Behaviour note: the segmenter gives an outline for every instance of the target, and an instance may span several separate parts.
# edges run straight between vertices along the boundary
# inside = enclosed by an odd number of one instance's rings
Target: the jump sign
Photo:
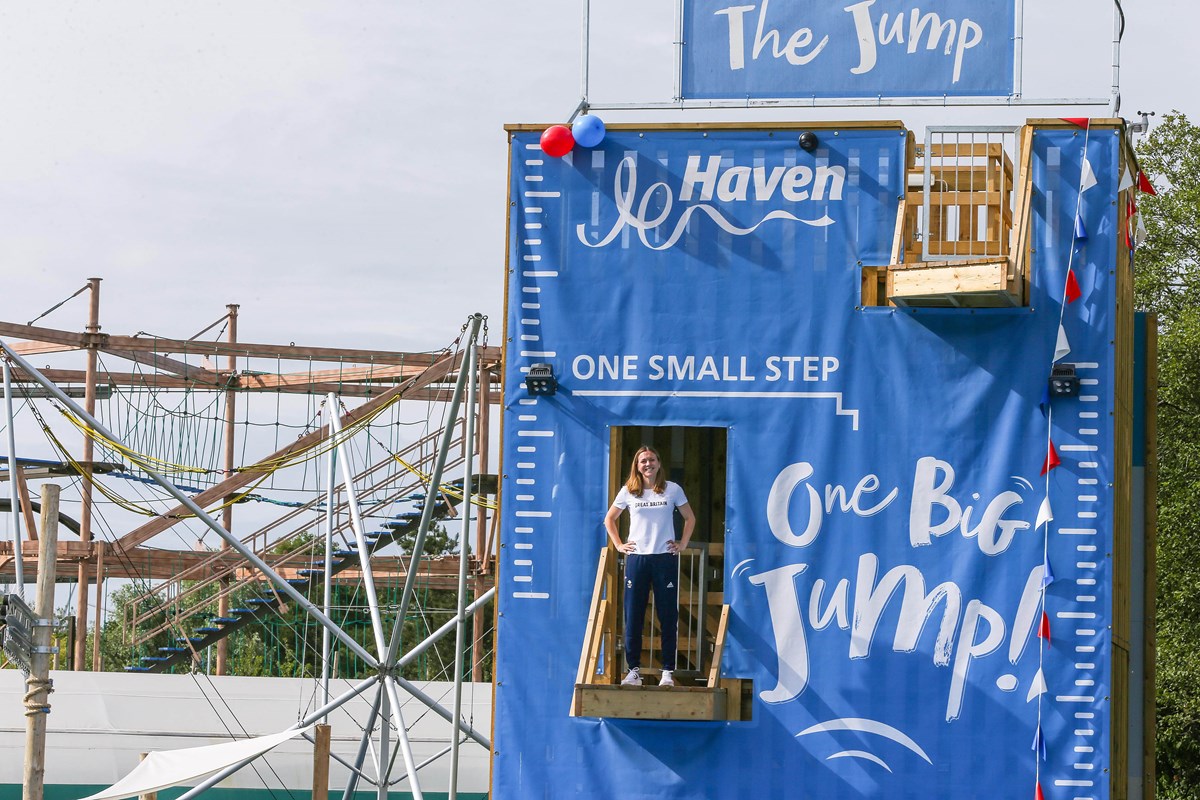
[[[752,0],[684,0],[681,89],[685,99],[724,99],[1007,96],[1013,92],[1015,11],[1013,0],[881,0]]]

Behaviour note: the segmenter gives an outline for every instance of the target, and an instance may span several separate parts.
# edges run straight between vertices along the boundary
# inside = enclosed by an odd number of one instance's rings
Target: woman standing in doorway
[[[622,685],[641,686],[640,664],[643,624],[649,596],[653,590],[662,639],[662,673],[659,686],[673,686],[677,644],[679,552],[686,548],[695,526],[695,516],[681,487],[665,479],[659,454],[650,446],[643,446],[635,453],[627,481],[618,493],[605,517],[604,523],[610,539],[619,552],[626,554],[624,606],[625,620],[624,646],[628,670]],[[621,542],[617,523],[622,511],[630,512],[629,539]],[[679,509],[684,522],[681,540],[675,540],[673,511]]]

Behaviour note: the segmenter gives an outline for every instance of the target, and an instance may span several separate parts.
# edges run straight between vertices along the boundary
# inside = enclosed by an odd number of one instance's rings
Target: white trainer
[[[638,668],[631,668],[623,680],[621,685],[626,686],[642,686],[642,678]]]
[[[672,672],[668,670],[663,670],[661,674],[659,685],[661,687],[674,687],[675,683]]]

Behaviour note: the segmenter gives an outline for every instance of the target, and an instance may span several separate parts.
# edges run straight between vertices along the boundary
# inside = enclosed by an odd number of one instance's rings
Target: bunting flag
[[[1065,286],[1065,298],[1068,304],[1072,303],[1081,297],[1081,290],[1074,273],[1073,269],[1068,269]]]
[[[1048,558],[1048,554],[1044,555],[1043,570],[1041,581],[1041,585],[1043,589],[1047,587],[1056,580]]]
[[[1027,703],[1039,696],[1048,692],[1048,688],[1045,679],[1043,669],[1039,667],[1034,677],[1027,695]]]
[[[1140,192],[1152,195],[1153,196],[1157,196],[1157,192],[1143,171],[1139,171],[1138,176],[1138,188]]]
[[[1053,360],[1056,363],[1071,352],[1070,346],[1062,324],[1060,322],[1059,326],[1057,340]]]
[[[1085,155],[1082,162],[1082,169],[1080,193],[1085,192],[1097,185],[1098,182],[1091,164]]]
[[[1047,612],[1043,609],[1037,636],[1041,639],[1044,639],[1048,644],[1051,640],[1050,627],[1050,621]]]
[[[1074,239],[1077,241],[1085,241],[1088,237],[1087,231],[1083,221],[1081,213],[1077,213],[1075,218],[1074,231]]]
[[[1038,752],[1042,760],[1045,761],[1047,757],[1046,748],[1046,741],[1042,731],[1041,725],[1039,724],[1036,729],[1034,739],[1031,749]]]
[[[1043,387],[1042,397],[1039,403],[1039,408],[1044,418],[1047,417],[1051,400],[1049,390],[1049,383],[1048,382]]]
[[[1147,230],[1142,216],[1139,213],[1136,218],[1136,227],[1133,239],[1134,241],[1135,247],[1140,247],[1144,241],[1147,235]]]
[[[1086,130],[1089,128],[1090,120],[1089,118],[1073,118],[1063,117],[1059,119]]]
[[[1042,788],[1040,782],[1036,782],[1035,787],[1035,800],[1045,800]]]
[[[1053,511],[1052,510],[1048,494],[1043,500],[1037,514],[1035,525],[1035,530],[1054,519]]]
[[[1052,441],[1048,444],[1048,452],[1040,473],[1043,476],[1053,469],[1061,464],[1060,460]]]
[[[1122,176],[1118,188],[1118,193],[1123,192],[1133,187],[1135,183],[1132,173],[1126,165],[1122,173]]]

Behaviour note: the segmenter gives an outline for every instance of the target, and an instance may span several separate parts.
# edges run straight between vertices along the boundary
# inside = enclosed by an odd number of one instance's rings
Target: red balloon
[[[549,156],[559,158],[566,155],[573,149],[575,142],[571,129],[563,125],[553,125],[544,131],[540,140],[541,149]]]

